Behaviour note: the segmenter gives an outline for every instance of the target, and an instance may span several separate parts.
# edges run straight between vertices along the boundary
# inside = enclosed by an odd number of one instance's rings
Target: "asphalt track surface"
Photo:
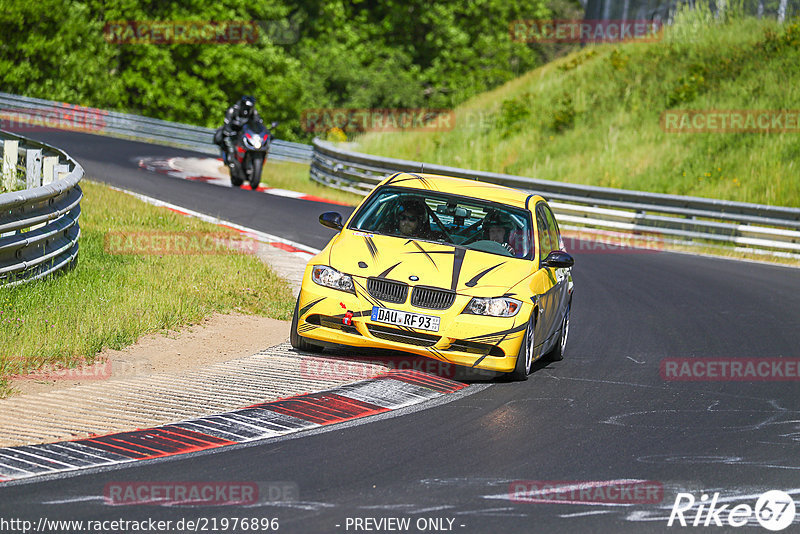
[[[627,250],[614,253],[575,253],[573,313],[566,358],[561,362],[540,364],[527,383],[500,382],[428,409],[332,427],[327,431],[256,444],[56,478],[0,486],[0,517],[101,520],[257,517],[278,517],[281,532],[368,532],[347,527],[347,518],[410,517],[410,532],[422,532],[414,523],[421,518],[451,518],[454,532],[657,532],[693,529],[666,525],[677,492],[720,494],[720,501],[753,505],[761,492],[777,489],[791,493],[800,508],[800,399],[798,381],[667,381],[659,374],[664,358],[797,358],[800,341],[800,270],[670,253]],[[51,133],[39,137],[66,150],[84,165],[87,176],[320,248],[331,234],[315,221],[328,206],[151,174],[136,168],[135,156],[191,154],[170,148],[69,133]],[[300,503],[264,503],[250,507],[108,506],[102,498],[106,483],[134,481],[290,481],[298,486]],[[661,503],[546,503],[514,502],[508,495],[511,481],[610,481],[622,479],[657,481],[664,489]],[[746,531],[765,531],[752,518]],[[785,532],[798,531],[799,517]],[[710,531],[727,532],[731,527],[711,527]],[[690,525],[698,508],[685,515]]]

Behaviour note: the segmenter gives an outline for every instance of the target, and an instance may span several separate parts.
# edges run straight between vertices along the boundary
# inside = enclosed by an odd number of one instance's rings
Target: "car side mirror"
[[[548,255],[541,263],[542,267],[561,268],[571,268],[574,264],[574,258],[566,252],[559,250],[553,250]]]
[[[342,215],[337,212],[324,212],[319,217],[319,222],[324,226],[336,230],[341,230],[343,227]]]

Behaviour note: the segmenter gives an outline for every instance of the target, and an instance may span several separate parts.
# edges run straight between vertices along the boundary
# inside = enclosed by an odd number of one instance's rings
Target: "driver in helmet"
[[[423,239],[430,239],[432,235],[426,207],[424,201],[416,197],[408,197],[401,200],[397,212],[396,229],[396,233],[402,236],[413,237]]]
[[[220,146],[225,154],[226,158],[226,163],[231,161],[232,152],[235,138],[244,126],[249,123],[256,129],[264,124],[255,107],[256,103],[255,97],[248,95],[241,97],[238,101],[227,109],[224,120],[224,125],[215,132],[214,138],[214,142]]]
[[[510,244],[512,231],[514,230],[514,224],[509,215],[499,210],[492,210],[487,213],[483,223],[484,239],[494,241],[502,245],[512,256],[516,256],[516,251]]]

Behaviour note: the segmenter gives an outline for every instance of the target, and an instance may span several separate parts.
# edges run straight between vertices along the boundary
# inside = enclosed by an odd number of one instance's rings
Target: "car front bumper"
[[[436,333],[408,327],[403,328],[371,320],[374,299],[361,294],[363,290],[357,290],[358,295],[320,286],[311,280],[307,268],[299,298],[298,315],[298,333],[312,343],[316,340],[323,343],[368,348],[390,349],[418,355],[465,367],[497,372],[509,372],[514,369],[532,305],[524,303],[519,313],[513,317],[490,317],[461,313],[471,298],[467,295],[457,295],[454,304],[446,310],[430,310],[412,306],[407,302],[403,304],[386,303],[381,306],[390,309],[440,317],[439,329]]]

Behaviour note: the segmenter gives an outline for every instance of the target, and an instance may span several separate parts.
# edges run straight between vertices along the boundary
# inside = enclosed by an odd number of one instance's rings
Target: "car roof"
[[[388,185],[424,191],[437,191],[481,199],[504,204],[525,209],[527,204],[530,209],[537,200],[545,200],[539,195],[499,185],[478,181],[432,174],[414,173],[396,173],[379,184],[383,186]]]

